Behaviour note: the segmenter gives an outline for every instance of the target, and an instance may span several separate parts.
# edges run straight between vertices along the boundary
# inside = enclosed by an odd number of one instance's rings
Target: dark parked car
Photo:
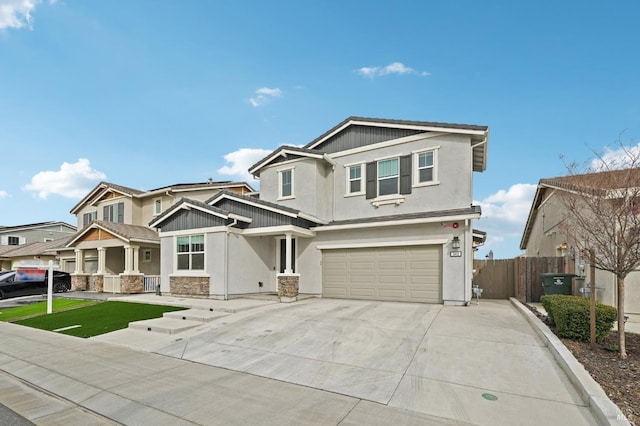
[[[48,271],[38,270],[32,270],[26,271],[20,270],[18,271],[4,271],[0,272],[0,299],[20,296],[46,294],[48,289]],[[58,271],[53,271],[53,291],[57,293],[68,291],[71,287],[71,278],[69,273]]]

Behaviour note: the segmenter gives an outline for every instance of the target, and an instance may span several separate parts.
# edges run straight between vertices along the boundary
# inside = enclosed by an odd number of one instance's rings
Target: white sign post
[[[49,259],[48,270],[48,280],[47,303],[47,314],[51,314],[52,312],[52,304],[53,282],[53,261]]]

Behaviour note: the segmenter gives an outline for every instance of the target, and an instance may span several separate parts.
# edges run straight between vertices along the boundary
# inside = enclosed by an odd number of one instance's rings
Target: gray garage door
[[[442,303],[441,282],[441,246],[404,246],[402,247],[385,247],[350,249],[331,249],[323,250],[323,297],[341,298]]]

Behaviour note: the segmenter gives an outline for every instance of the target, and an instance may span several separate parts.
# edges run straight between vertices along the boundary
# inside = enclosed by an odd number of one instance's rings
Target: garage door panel
[[[355,298],[378,300],[415,301],[434,303],[441,303],[441,246],[410,246],[408,247],[384,247],[323,251],[323,296],[330,297]]]

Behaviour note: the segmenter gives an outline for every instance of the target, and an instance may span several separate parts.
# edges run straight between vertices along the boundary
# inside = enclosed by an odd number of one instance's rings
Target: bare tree
[[[567,213],[563,227],[568,240],[579,253],[592,253],[591,258],[595,268],[610,272],[616,277],[619,347],[619,356],[623,359],[627,359],[625,336],[624,306],[625,294],[625,279],[640,263],[640,151],[637,147],[629,148],[618,141],[616,154],[598,155],[598,159],[579,174],[577,164],[567,165],[568,176],[556,179],[561,190],[561,199]]]

